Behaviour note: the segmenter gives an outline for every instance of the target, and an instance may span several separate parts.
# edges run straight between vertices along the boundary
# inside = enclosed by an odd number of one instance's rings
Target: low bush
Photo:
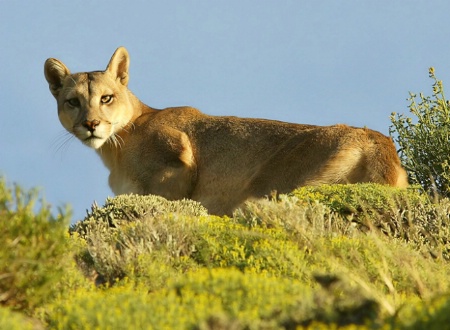
[[[12,189],[7,186],[4,179],[0,179],[0,231],[2,239],[2,247],[0,251],[0,304],[9,307],[14,310],[23,310],[29,312],[52,298],[59,289],[58,285],[65,271],[67,256],[67,228],[69,221],[69,216],[62,213],[56,217],[52,216],[48,206],[43,202],[41,207],[36,213],[34,210],[38,195],[36,191],[25,192],[17,186]]]
[[[112,283],[127,276],[142,277],[141,280],[152,279],[146,282],[153,287],[164,281],[167,277],[174,276],[173,268],[183,268],[183,260],[193,252],[195,248],[193,242],[198,219],[207,214],[206,209],[196,202],[188,200],[180,201],[170,201],[158,196],[121,195],[117,197],[108,199],[103,207],[94,206],[85,219],[72,226],[71,233],[88,242],[75,257],[85,274],[95,274],[98,283]],[[163,263],[161,268],[151,267],[157,261]]]
[[[136,219],[140,219],[147,217],[156,218],[160,216],[174,213],[192,216],[198,216],[207,215],[207,211],[200,203],[190,200],[174,201],[170,201],[162,197],[153,195],[139,195],[131,194],[129,195],[122,195],[112,198],[107,198],[104,206],[100,207],[96,204],[93,205],[84,220],[78,222],[71,227],[71,232],[76,232],[83,236],[89,229],[89,225],[93,223],[102,222],[108,227],[113,227],[125,221],[132,221]]]
[[[309,186],[298,188],[289,195],[297,198],[301,201],[310,203],[319,202],[327,206],[333,211],[342,215],[351,214],[358,215],[359,213],[376,212],[377,216],[385,214],[389,214],[415,205],[429,203],[429,197],[419,192],[416,186],[406,189],[392,187],[384,185],[369,183],[360,183],[362,184],[344,185],[331,185]],[[375,216],[372,220],[376,220]]]
[[[26,317],[22,314],[12,311],[8,308],[0,307],[0,329],[11,330],[19,329],[22,330],[34,330],[42,328],[42,324],[41,324],[36,320],[31,319]]]
[[[375,323],[380,314],[377,302],[367,298],[357,288],[341,280],[326,288],[313,289],[302,282],[286,278],[279,278],[267,275],[242,272],[233,268],[203,269],[192,272],[187,272],[183,278],[168,281],[165,288],[148,294],[144,288],[131,288],[128,283],[105,290],[97,290],[59,302],[50,322],[51,328],[74,329],[128,329],[132,328],[161,329],[283,329],[309,325],[314,321],[319,321],[324,324],[364,324],[368,322]]]
[[[433,199],[414,187],[407,189],[401,189],[369,183],[352,185],[324,185],[317,187],[303,187],[296,190],[288,196],[282,196],[278,203],[274,204],[266,201],[259,201],[255,203],[248,203],[246,207],[237,212],[242,213],[248,213],[245,217],[249,219],[265,219],[257,222],[266,225],[271,221],[285,227],[296,228],[299,222],[307,224],[312,232],[321,233],[325,229],[336,234],[348,235],[356,229],[364,231],[371,230],[378,230],[390,237],[407,242],[425,255],[450,260],[450,216],[450,200],[445,198],[441,199]]]

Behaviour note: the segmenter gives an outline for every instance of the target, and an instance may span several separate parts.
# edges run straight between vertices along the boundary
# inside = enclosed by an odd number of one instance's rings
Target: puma
[[[291,123],[269,120],[207,115],[192,107],[176,107],[158,110],[144,104],[127,88],[128,80],[129,56],[126,48],[120,47],[114,53],[105,71],[99,71],[71,74],[68,68],[59,60],[50,58],[45,62],[44,72],[51,92],[56,99],[59,119],[64,128],[88,146],[94,148],[110,171],[109,184],[115,194],[156,194],[172,200],[187,198],[199,201],[213,214],[229,214],[247,199],[265,197],[273,192],[286,193],[305,185],[336,184],[371,182],[400,187],[408,186],[406,171],[402,168],[392,140],[378,132],[365,128],[356,128],[340,124],[326,127]]]

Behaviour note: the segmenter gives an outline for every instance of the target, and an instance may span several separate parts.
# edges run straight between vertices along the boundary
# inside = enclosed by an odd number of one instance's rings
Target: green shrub
[[[399,309],[398,313],[390,322],[395,325],[395,328],[413,330],[420,330],[424,329],[431,330],[436,330],[447,329],[450,322],[450,297],[448,293],[443,294],[438,294],[433,297],[432,298],[406,305]]]
[[[14,312],[7,308],[0,307],[0,329],[11,330],[32,330],[39,329],[40,324],[37,320],[33,320],[25,317],[25,316],[18,313]]]
[[[35,204],[38,197],[36,191],[25,192],[16,185],[14,190],[7,187],[4,179],[0,179],[0,231],[2,239],[2,246],[0,250],[0,304],[15,309],[30,310],[40,305],[51,298],[54,293],[58,290],[57,285],[64,274],[67,257],[67,227],[70,220],[67,216],[60,214],[56,217],[52,216],[49,209],[44,202],[38,213],[34,212]]]
[[[402,189],[369,183],[371,184],[341,185],[324,185],[316,187],[303,187],[299,188],[289,195],[281,195],[277,203],[262,200],[248,203],[235,214],[246,222],[270,227],[279,226],[298,234],[306,231],[304,239],[306,245],[311,232],[320,237],[328,234],[351,235],[354,231],[380,230],[384,235],[407,242],[425,255],[450,260],[450,217],[450,200],[444,198],[440,200],[433,200],[413,187],[409,189]]]
[[[429,203],[428,197],[419,193],[415,187],[406,189],[390,187],[391,186],[369,183],[362,183],[363,184],[309,186],[298,188],[289,195],[294,196],[303,202],[313,203],[318,201],[326,205],[333,211],[343,215],[352,213],[355,214],[367,212],[376,212],[377,215],[392,213],[397,211],[419,203]]]
[[[171,276],[177,277],[182,271],[204,267],[234,267],[255,272],[266,272],[276,275],[287,275],[300,278],[304,274],[302,260],[298,245],[290,242],[282,229],[256,228],[251,229],[238,223],[235,219],[201,215],[193,218],[188,204],[198,207],[196,203],[188,201],[179,202],[180,212],[163,213],[165,203],[170,203],[170,207],[174,210],[177,202],[170,202],[155,196],[148,196],[147,200],[160,201],[161,212],[157,213],[140,212],[135,215],[133,221],[123,220],[124,208],[128,209],[130,205],[138,204],[142,196],[130,195],[108,200],[105,207],[97,208],[82,221],[74,226],[75,230],[80,232],[88,244],[77,253],[77,259],[86,274],[95,272],[100,275],[99,282],[113,283],[118,280],[126,277],[145,282],[151,288],[158,288]],[[204,209],[200,208],[198,214],[205,214]],[[126,197],[127,203],[121,203]]]
[[[178,268],[189,267],[183,263],[190,261],[184,257],[189,256],[195,249],[193,242],[197,218],[207,214],[206,209],[196,202],[190,200],[176,201],[170,201],[158,196],[150,195],[145,196],[137,195],[122,195],[107,199],[103,207],[93,206],[91,211],[84,220],[77,223],[71,228],[72,234],[77,234],[88,243],[79,250],[76,256],[77,261],[85,274],[95,273],[97,277],[97,283],[112,283],[119,279],[126,277],[140,278],[152,287],[157,287],[169,277],[177,274],[171,267]],[[156,262],[161,267],[153,267]]]
[[[202,267],[233,267],[247,272],[258,273],[266,273],[271,275],[299,279],[305,277],[307,264],[301,247],[295,242],[291,241],[282,228],[274,228],[248,227],[239,223],[237,219],[211,217],[203,219],[197,231],[196,250],[192,255],[192,259],[196,261]]]
[[[184,218],[175,216],[166,218],[161,217],[155,218],[147,217],[136,219],[132,222],[125,221],[113,228],[103,221],[90,221],[84,236],[87,243],[77,254],[76,259],[86,275],[93,272],[98,273],[97,283],[112,283],[125,277],[130,277],[137,281],[144,281],[148,284],[150,289],[160,286],[168,278],[176,275],[176,268],[189,267],[189,256],[196,249],[193,243],[196,223],[195,218],[189,218],[192,223]]]
[[[356,275],[360,282],[370,283],[368,287],[375,284],[374,292],[387,287],[385,273],[389,273],[395,288],[395,295],[415,292],[427,296],[438,287],[442,290],[447,290],[448,280],[430,277],[426,274],[434,268],[436,274],[440,273],[439,268],[450,266],[445,262],[446,258],[437,258],[439,251],[448,256],[449,221],[448,216],[449,202],[439,204],[431,222],[435,224],[433,227],[426,221],[411,220],[409,226],[399,226],[399,231],[395,236],[393,232],[384,232],[380,235],[380,230],[362,231],[348,219],[332,212],[317,201],[309,205],[294,197],[282,196],[281,201],[258,201],[249,203],[235,214],[240,222],[252,227],[284,228],[287,241],[298,243],[299,250],[297,258],[304,267],[299,267],[304,273],[303,281],[316,273],[340,273]],[[417,210],[413,214],[420,218],[424,216]],[[392,220],[396,222],[404,221],[400,216]],[[415,280],[422,278],[422,285]],[[290,265],[296,265],[291,260]]]
[[[420,99],[417,103],[417,95],[410,92],[409,107],[413,119],[403,114],[392,113],[391,120],[390,134],[394,136],[396,141],[400,147],[400,156],[403,166],[407,169],[409,177],[410,183],[421,185],[425,191],[437,193],[443,196],[450,197],[450,166],[448,160],[448,156],[450,153],[450,141],[449,137],[450,129],[450,106],[444,95],[444,90],[442,82],[435,77],[434,68],[429,68],[429,74],[433,81],[433,88],[432,97],[426,96],[420,92]]]
[[[132,222],[122,222],[112,229],[106,222],[89,220],[85,236],[87,245],[79,251],[77,258],[87,273],[94,271],[101,275],[103,281],[111,283],[126,277],[145,282],[151,288],[158,288],[170,277],[176,277],[184,271],[201,267],[234,267],[255,272],[267,272],[273,274],[289,275],[296,277],[301,276],[303,268],[301,254],[297,245],[290,242],[282,230],[255,228],[251,230],[229,218],[207,217],[194,217],[172,214],[172,215],[153,217],[145,216]]]
[[[242,272],[232,268],[204,269],[187,273],[182,278],[169,280],[165,288],[149,293],[145,287],[134,287],[127,284],[104,290],[95,290],[82,294],[74,294],[71,298],[60,300],[50,314],[51,318],[49,325],[53,328],[66,329],[136,329],[140,328],[151,329],[283,329],[309,325],[315,320],[325,324],[363,324],[377,321],[380,315],[378,304],[361,294],[361,288],[339,280],[330,287],[313,289],[300,281],[259,274]]]
[[[198,216],[207,215],[207,210],[199,203],[191,200],[171,201],[159,196],[153,195],[140,195],[130,194],[128,195],[120,195],[113,198],[107,198],[104,207],[99,207],[95,203],[91,208],[91,210],[85,218],[71,227],[71,232],[77,232],[81,235],[84,235],[86,230],[90,223],[101,221],[112,227],[125,221],[130,221],[145,217],[157,218],[158,216],[176,213],[191,216]]]

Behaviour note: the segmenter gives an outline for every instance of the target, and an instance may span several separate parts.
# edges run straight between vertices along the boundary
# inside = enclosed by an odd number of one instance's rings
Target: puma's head
[[[95,149],[99,148],[107,141],[118,143],[116,133],[128,125],[133,115],[133,108],[130,104],[132,96],[127,87],[128,79],[129,56],[126,48],[120,47],[114,53],[105,71],[99,71],[71,74],[69,70],[61,61],[51,58],[46,60],[44,68],[45,77],[49,84],[50,91],[57,100],[59,120],[66,130],[73,134],[85,144]]]

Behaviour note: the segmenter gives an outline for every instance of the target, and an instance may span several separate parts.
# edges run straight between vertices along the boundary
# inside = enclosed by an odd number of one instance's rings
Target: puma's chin
[[[85,145],[94,149],[98,149],[105,143],[107,139],[99,137],[93,135],[93,136],[90,137],[83,140],[82,141]]]

